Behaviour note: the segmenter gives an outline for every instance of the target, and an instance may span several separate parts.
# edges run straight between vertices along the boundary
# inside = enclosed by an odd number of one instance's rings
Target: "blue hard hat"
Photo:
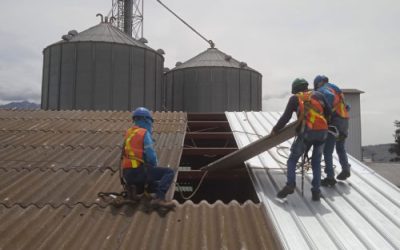
[[[132,118],[138,117],[142,117],[150,119],[152,122],[153,120],[152,115],[150,111],[147,108],[143,107],[139,107],[133,111],[132,114]]]
[[[325,83],[329,82],[329,81],[328,77],[327,77],[323,75],[317,75],[314,80],[314,89],[316,90],[319,83],[323,82]]]

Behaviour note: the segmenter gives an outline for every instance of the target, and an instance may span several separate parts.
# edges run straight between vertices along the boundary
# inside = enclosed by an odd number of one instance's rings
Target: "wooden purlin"
[[[238,168],[242,167],[244,162],[259,154],[268,150],[271,148],[276,146],[283,142],[284,142],[295,136],[296,132],[296,129],[299,125],[298,121],[291,123],[284,128],[276,134],[263,137],[258,140],[251,143],[246,146],[223,157],[207,165],[202,167],[201,170],[205,171],[209,171],[220,170],[230,168]]]

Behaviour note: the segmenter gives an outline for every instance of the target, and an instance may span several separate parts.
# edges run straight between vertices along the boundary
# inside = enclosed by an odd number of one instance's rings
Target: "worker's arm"
[[[144,158],[145,164],[156,167],[158,165],[156,151],[155,152],[153,145],[153,141],[150,132],[146,131],[144,139]]]
[[[293,95],[294,96],[291,96],[287,104],[287,105],[283,114],[280,118],[277,123],[273,128],[273,133],[275,133],[282,129],[289,121],[291,119],[293,112],[296,112],[297,110],[298,104],[298,100],[297,96]]]

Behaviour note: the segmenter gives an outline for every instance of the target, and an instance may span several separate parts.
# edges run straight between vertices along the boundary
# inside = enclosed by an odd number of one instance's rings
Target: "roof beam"
[[[204,148],[194,147],[192,148],[183,148],[182,156],[183,155],[208,155],[212,156],[223,155],[227,155],[237,150],[237,148]]]
[[[187,132],[186,134],[186,138],[188,139],[207,140],[215,140],[220,139],[224,140],[229,139],[233,139],[233,133],[231,132],[201,132],[203,133],[195,132]]]

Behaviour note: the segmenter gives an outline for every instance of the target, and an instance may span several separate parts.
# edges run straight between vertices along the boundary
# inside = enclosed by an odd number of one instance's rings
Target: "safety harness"
[[[349,118],[349,114],[347,110],[345,101],[344,100],[344,96],[342,92],[337,92],[334,88],[330,87],[328,87],[328,89],[333,95],[334,93],[334,99],[332,111],[341,117],[347,119]]]
[[[327,122],[323,114],[323,108],[320,102],[313,97],[313,91],[308,91],[306,92],[300,92],[296,95],[298,98],[299,106],[298,110],[299,114],[298,117],[301,121],[301,126],[300,133],[304,132],[306,126],[309,130],[324,130],[328,129]]]

